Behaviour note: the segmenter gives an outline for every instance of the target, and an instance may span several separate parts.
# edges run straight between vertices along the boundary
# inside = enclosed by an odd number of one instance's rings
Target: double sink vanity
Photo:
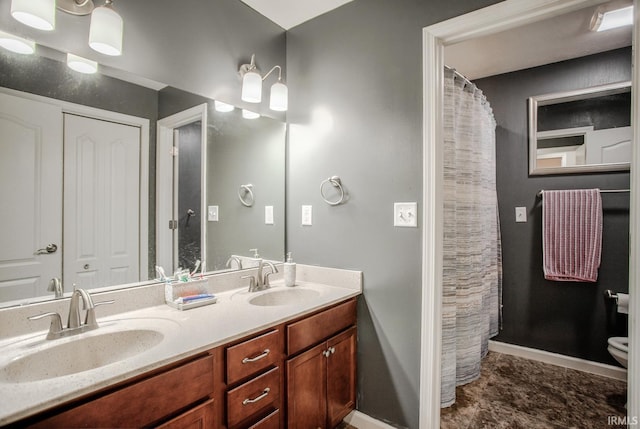
[[[182,311],[164,304],[163,284],[150,284],[136,288],[92,293],[98,327],[78,334],[46,339],[51,316],[29,320],[33,316],[57,312],[65,319],[70,304],[67,299],[0,310],[0,393],[0,425],[12,427],[152,427],[175,428],[197,427],[218,428],[334,428],[355,406],[356,300],[362,289],[362,272],[298,265],[298,278],[296,287],[285,287],[280,276],[273,276],[271,289],[250,293],[242,277],[248,271],[219,274],[208,278],[209,288],[218,296],[215,304]],[[112,300],[112,305],[98,305]]]

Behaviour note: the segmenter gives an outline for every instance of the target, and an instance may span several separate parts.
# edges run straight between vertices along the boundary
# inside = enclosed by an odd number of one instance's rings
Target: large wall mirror
[[[622,82],[573,91],[535,96],[529,99],[529,171],[531,175],[561,174],[629,170],[632,150],[631,109],[631,82]]]
[[[0,197],[4,200],[0,216],[4,243],[0,252],[0,307],[54,298],[58,278],[68,294],[74,288],[130,287],[156,278],[155,267],[161,261],[167,274],[179,267],[193,270],[198,259],[208,272],[251,267],[251,257],[257,253],[263,258],[278,261],[284,258],[284,183],[286,123],[267,117],[247,119],[238,108],[218,109],[216,101],[113,70],[87,76],[66,68],[62,53],[42,47],[39,56],[27,57],[0,50],[1,142],[3,157]],[[157,136],[168,118],[194,108],[203,112],[198,119],[171,128],[169,148],[156,147]],[[252,194],[250,206],[239,200],[248,184]],[[163,261],[159,249],[170,249]],[[158,204],[164,194],[168,200]]]

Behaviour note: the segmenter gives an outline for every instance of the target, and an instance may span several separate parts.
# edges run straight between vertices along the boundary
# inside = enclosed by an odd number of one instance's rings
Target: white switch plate
[[[311,226],[312,224],[312,206],[310,205],[302,205],[302,214],[301,212],[302,218],[302,226]]]
[[[417,227],[417,202],[404,202],[402,203],[394,203],[394,226],[399,227]]]
[[[527,214],[526,207],[515,207],[515,218],[517,223],[523,223],[527,222]]]
[[[274,215],[273,206],[265,206],[265,224],[269,225],[273,225],[274,223]]]
[[[218,217],[219,209],[217,205],[213,206],[208,206],[207,214],[208,220],[209,221],[217,222],[219,219]]]

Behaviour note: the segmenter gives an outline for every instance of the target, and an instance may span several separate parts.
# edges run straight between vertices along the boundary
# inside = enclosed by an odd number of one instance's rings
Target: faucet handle
[[[50,312],[28,317],[29,320],[39,320],[46,317],[51,317],[51,321],[49,331],[47,337],[47,339],[55,338],[59,334],[63,331],[61,316],[55,312]]]
[[[89,327],[95,327],[97,328],[98,326],[95,314],[95,307],[96,307],[109,304],[113,304],[116,300],[109,300],[107,301],[95,302],[92,307],[87,310],[84,324],[88,326]]]
[[[242,276],[241,279],[249,279],[249,292],[251,292],[255,291],[256,287],[256,280],[254,276],[248,275],[246,276]]]

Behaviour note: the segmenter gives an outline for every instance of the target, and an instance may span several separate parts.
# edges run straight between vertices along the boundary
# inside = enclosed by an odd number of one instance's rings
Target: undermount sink
[[[115,330],[112,325],[101,333],[102,327],[88,333],[57,340],[44,341],[40,340],[35,342],[21,345],[13,352],[14,356],[0,367],[0,381],[9,383],[26,382],[32,382],[66,376],[100,368],[107,365],[127,360],[145,352],[161,343],[164,339],[165,335],[162,330],[147,326],[127,327],[125,322],[118,322]]]
[[[275,306],[294,305],[317,297],[321,294],[316,290],[293,288],[270,290],[248,300],[251,305],[262,306]]]

